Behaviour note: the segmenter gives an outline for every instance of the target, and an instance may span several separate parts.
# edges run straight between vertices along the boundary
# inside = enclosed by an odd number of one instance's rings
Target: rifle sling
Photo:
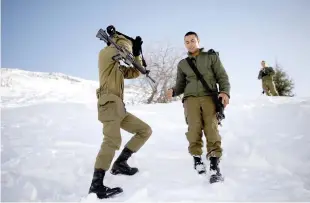
[[[207,91],[212,93],[212,95],[217,95],[217,92],[212,91],[210,87],[208,85],[201,74],[196,67],[192,60],[188,57],[186,59],[188,63],[192,69],[195,73],[197,77],[200,81],[204,87]]]

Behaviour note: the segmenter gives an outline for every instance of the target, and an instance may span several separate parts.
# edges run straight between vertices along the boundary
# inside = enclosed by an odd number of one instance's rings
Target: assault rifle
[[[118,50],[118,54],[112,57],[113,60],[118,61],[122,61],[126,64],[130,66],[132,66],[139,70],[142,74],[146,75],[154,84],[155,82],[156,81],[149,76],[150,70],[148,70],[135,61],[134,58],[133,54],[126,49],[116,44],[112,39],[107,33],[105,30],[101,29],[98,30],[96,37],[103,41],[109,45],[111,44]]]

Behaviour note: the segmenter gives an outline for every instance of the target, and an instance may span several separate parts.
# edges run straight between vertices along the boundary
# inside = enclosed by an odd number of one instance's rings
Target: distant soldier
[[[262,79],[262,83],[263,93],[265,93],[269,96],[279,96],[277,91],[273,80],[273,76],[275,75],[275,72],[273,68],[266,65],[265,61],[262,61],[261,63],[262,67],[260,71],[259,72],[258,78],[259,80]]]

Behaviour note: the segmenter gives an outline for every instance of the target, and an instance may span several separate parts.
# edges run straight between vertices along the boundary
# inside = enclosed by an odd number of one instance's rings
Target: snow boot
[[[224,180],[221,173],[220,174],[219,162],[219,158],[217,157],[210,157],[210,183],[214,183],[217,182],[222,181]]]
[[[89,194],[91,193],[95,193],[99,199],[103,199],[112,197],[118,194],[123,192],[123,189],[119,187],[111,188],[108,187],[103,185],[103,180],[105,175],[105,171],[102,169],[95,169],[94,172],[92,182],[89,190]]]
[[[125,147],[117,159],[114,163],[111,170],[111,173],[114,175],[122,174],[123,175],[128,175],[130,176],[135,174],[138,172],[138,168],[132,167],[130,167],[127,163],[128,158],[130,158],[133,153],[131,150],[126,147]]]
[[[201,159],[201,156],[194,155],[193,157],[194,159],[194,168],[198,173],[199,174],[204,174],[206,171],[205,166]]]

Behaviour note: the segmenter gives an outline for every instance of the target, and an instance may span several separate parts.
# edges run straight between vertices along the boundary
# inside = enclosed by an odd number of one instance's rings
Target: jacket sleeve
[[[174,87],[172,88],[173,90],[173,97],[179,96],[179,95],[183,94],[186,86],[186,76],[180,67],[180,62],[177,67],[177,74],[176,83]]]
[[[225,69],[222,64],[220,59],[218,55],[214,54],[210,55],[211,58],[213,63],[213,69],[215,76],[216,81],[219,85],[219,89],[220,93],[226,93],[230,99],[230,90],[231,86],[230,85],[229,78]]]
[[[275,72],[273,68],[271,67],[269,67],[268,70],[270,76],[276,75],[275,74]]]
[[[262,70],[260,70],[258,76],[259,81],[261,78],[262,80]]]
[[[141,72],[137,69],[133,67],[129,67],[122,65],[119,67],[120,69],[123,73],[125,79],[133,79],[139,77],[140,73]],[[142,66],[142,61],[140,56],[136,56],[138,57],[135,57],[135,61],[141,64]]]

